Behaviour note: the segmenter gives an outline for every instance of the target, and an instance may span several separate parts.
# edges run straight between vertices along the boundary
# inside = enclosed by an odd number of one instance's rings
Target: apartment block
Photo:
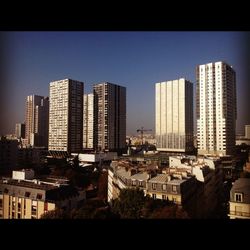
[[[39,219],[44,213],[60,208],[68,211],[71,209],[76,207],[78,200],[78,194],[77,190],[63,183],[60,184],[59,180],[53,182],[49,181],[42,181],[28,178],[24,180],[24,176],[28,174],[22,170],[21,173],[13,173],[14,179],[8,178],[0,180],[0,218],[5,219]]]
[[[155,88],[155,122],[156,146],[158,151],[181,152],[189,152],[193,150],[193,87],[192,83],[188,81],[183,78],[176,80],[156,83]]]
[[[76,153],[81,152],[82,148],[83,140],[83,89],[84,83],[70,79],[66,79],[55,81],[50,83],[50,97],[49,120],[49,151],[61,151],[71,153],[71,152]]]
[[[93,149],[94,147],[93,141],[94,129],[94,95],[92,94],[85,94],[83,98],[83,141],[83,149]]]
[[[31,96],[27,96],[26,101],[25,123],[25,137],[27,140],[27,144],[34,147],[38,146],[41,147],[48,147],[48,125],[49,105],[49,101],[48,97],[46,97],[35,95],[29,95]]]
[[[233,154],[235,145],[235,134],[237,113],[236,98],[236,74],[231,66],[224,62],[216,62],[197,66],[196,69],[196,77],[197,81],[196,90],[196,105],[197,127],[198,154],[202,155],[207,154],[228,155]]]
[[[114,151],[121,152],[125,150],[126,144],[126,88],[112,83],[105,82],[103,83],[95,84],[93,88],[94,96],[94,148],[99,151]]]
[[[246,178],[239,178],[239,179],[235,181],[231,189],[230,194],[230,198],[229,207],[230,205],[229,215],[230,219],[250,219],[250,179]]]

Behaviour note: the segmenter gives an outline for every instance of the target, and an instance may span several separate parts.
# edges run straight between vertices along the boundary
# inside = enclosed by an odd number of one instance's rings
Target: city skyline
[[[237,102],[237,121],[236,132],[244,132],[244,125],[250,123],[250,119],[246,106],[248,93],[247,88],[244,55],[244,32],[10,32],[3,33],[8,41],[5,52],[8,56],[6,62],[7,74],[5,88],[5,98],[4,102],[5,112],[3,117],[5,121],[0,133],[5,134],[14,132],[15,124],[24,121],[25,103],[25,97],[32,94],[45,96],[49,96],[49,82],[59,79],[72,78],[86,83],[84,87],[84,93],[91,93],[94,82],[118,82],[127,89],[127,134],[136,134],[136,129],[142,126],[155,130],[154,120],[155,114],[154,83],[183,77],[194,83],[194,94],[196,85],[195,70],[196,65],[217,61],[224,61],[232,66],[236,73]],[[194,132],[197,127],[194,123]]]

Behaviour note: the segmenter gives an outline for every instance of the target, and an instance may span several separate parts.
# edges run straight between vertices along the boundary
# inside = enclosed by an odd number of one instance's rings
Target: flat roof
[[[49,190],[58,188],[58,186],[51,185],[42,183],[41,184],[37,184],[33,182],[28,181],[18,180],[11,179],[9,180],[2,180],[1,179],[0,184],[16,186],[31,188],[35,189],[46,190],[46,191]]]

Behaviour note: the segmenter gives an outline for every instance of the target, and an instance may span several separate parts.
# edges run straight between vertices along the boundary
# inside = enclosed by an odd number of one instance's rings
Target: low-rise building
[[[0,167],[7,168],[12,168],[16,167],[17,163],[18,149],[18,141],[16,140],[11,140],[4,138],[6,137],[1,137],[3,138],[0,138]]]
[[[220,204],[222,199],[223,175],[219,159],[210,157],[204,158],[197,158],[194,156],[175,156],[173,157],[169,157],[169,167],[164,169],[159,168],[157,165],[142,163],[135,164],[131,161],[126,160],[114,161],[112,162],[108,171],[108,200],[109,202],[118,197],[121,189],[126,188],[140,188],[144,190],[145,195],[148,195],[154,199],[159,199],[172,201],[185,209],[192,218],[206,218],[213,215],[213,213]]]
[[[0,218],[7,219],[39,219],[41,215],[47,212],[60,208],[66,211],[76,207],[79,200],[79,194],[77,190],[69,185],[65,184],[65,181],[45,180],[44,181],[35,179],[23,179],[22,173],[25,171],[16,171],[16,173],[13,173],[14,179],[7,178],[0,180]]]
[[[250,219],[250,179],[248,178],[240,178],[234,182],[234,184],[231,189],[230,194],[230,198],[229,207],[230,205],[229,215],[230,219]]]

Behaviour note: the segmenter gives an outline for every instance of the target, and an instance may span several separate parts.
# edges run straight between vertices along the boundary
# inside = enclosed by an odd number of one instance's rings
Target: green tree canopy
[[[142,190],[138,189],[122,189],[120,193],[119,198],[113,201],[112,212],[116,214],[119,214],[121,218],[132,219],[137,219],[142,217],[142,209],[145,203],[145,198],[144,193]]]

